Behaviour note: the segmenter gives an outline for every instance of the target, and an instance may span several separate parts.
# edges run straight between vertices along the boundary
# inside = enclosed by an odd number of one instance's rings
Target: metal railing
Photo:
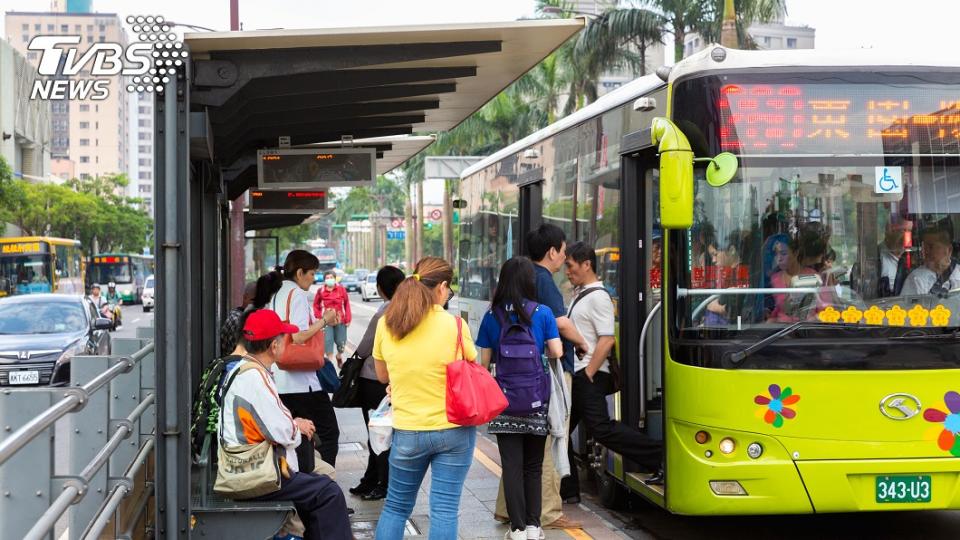
[[[13,538],[44,539],[59,526],[66,528],[56,537],[95,539],[112,524],[116,538],[130,537],[137,525],[129,517],[139,520],[145,510],[120,512],[128,495],[137,492],[145,494],[136,501],[145,507],[149,501],[152,485],[144,467],[153,453],[155,426],[155,378],[153,339],[113,339],[113,356],[80,356],[71,358],[71,386],[63,388],[24,388],[8,387],[0,390],[0,524],[0,539]]]

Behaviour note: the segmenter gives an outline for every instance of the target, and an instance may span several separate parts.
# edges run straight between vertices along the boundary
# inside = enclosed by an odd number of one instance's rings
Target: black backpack
[[[228,356],[218,358],[211,362],[201,375],[199,383],[193,395],[193,401],[191,411],[191,445],[193,456],[197,458],[201,454],[204,441],[208,433],[216,434],[219,417],[219,392],[222,380],[227,366],[240,360],[240,356]]]

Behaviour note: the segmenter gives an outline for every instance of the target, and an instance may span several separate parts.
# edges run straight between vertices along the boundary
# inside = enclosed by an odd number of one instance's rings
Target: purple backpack
[[[529,415],[545,409],[549,401],[552,386],[550,376],[530,326],[526,325],[519,321],[514,322],[508,314],[496,307],[493,312],[501,326],[498,348],[496,352],[496,379],[509,404],[503,413],[515,416]],[[538,304],[527,301],[523,307],[531,320]]]

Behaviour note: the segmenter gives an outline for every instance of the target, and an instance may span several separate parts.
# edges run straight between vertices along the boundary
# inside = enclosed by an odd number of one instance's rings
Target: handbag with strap
[[[465,359],[462,334],[462,318],[456,317],[458,334],[454,360],[446,366],[446,409],[448,421],[461,426],[475,426],[484,424],[496,417],[508,407],[508,401],[495,379],[481,364]]]
[[[333,363],[329,362],[325,362],[322,368],[316,372],[322,390],[327,393],[334,393],[340,389],[341,385],[339,376]]]
[[[354,353],[351,357],[346,360],[340,370],[339,383],[339,388],[333,393],[332,400],[333,406],[339,408],[352,408],[361,406],[359,398],[359,377],[366,359]]]
[[[325,349],[324,330],[321,329],[302,344],[295,343],[291,334],[284,334],[285,349],[281,357],[276,363],[278,368],[287,371],[317,371],[323,368],[325,361]],[[290,323],[290,303],[295,289],[291,289],[288,295],[286,305],[286,314],[283,322]]]
[[[227,446],[221,436],[219,437],[217,475],[213,488],[215,492],[233,499],[247,499],[265,495],[278,491],[281,486],[281,471],[280,456],[272,442],[266,440],[253,444]],[[224,420],[223,399],[234,380],[239,373],[258,367],[248,364],[236,368],[227,381],[222,392],[220,416],[221,431]]]
[[[617,350],[617,345],[615,342],[611,349],[607,359],[611,377],[611,382],[607,392],[608,395],[618,393],[622,388],[622,373],[618,359]],[[595,291],[604,291],[608,296],[613,301],[609,291],[602,287],[592,287],[583,291],[576,297],[568,311],[568,318],[572,318],[573,309],[579,301],[589,294]]]

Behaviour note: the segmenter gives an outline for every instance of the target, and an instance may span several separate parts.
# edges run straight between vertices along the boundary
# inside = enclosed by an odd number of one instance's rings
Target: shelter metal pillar
[[[194,282],[189,258],[192,244],[190,233],[193,229],[189,183],[188,83],[190,63],[166,85],[163,93],[156,97],[156,179],[158,184],[156,201],[157,273],[156,288],[158,307],[155,319],[156,335],[157,430],[156,517],[157,537],[166,539],[189,538],[190,453],[189,448],[189,418],[192,383],[190,379],[191,365],[195,329],[191,323]]]

